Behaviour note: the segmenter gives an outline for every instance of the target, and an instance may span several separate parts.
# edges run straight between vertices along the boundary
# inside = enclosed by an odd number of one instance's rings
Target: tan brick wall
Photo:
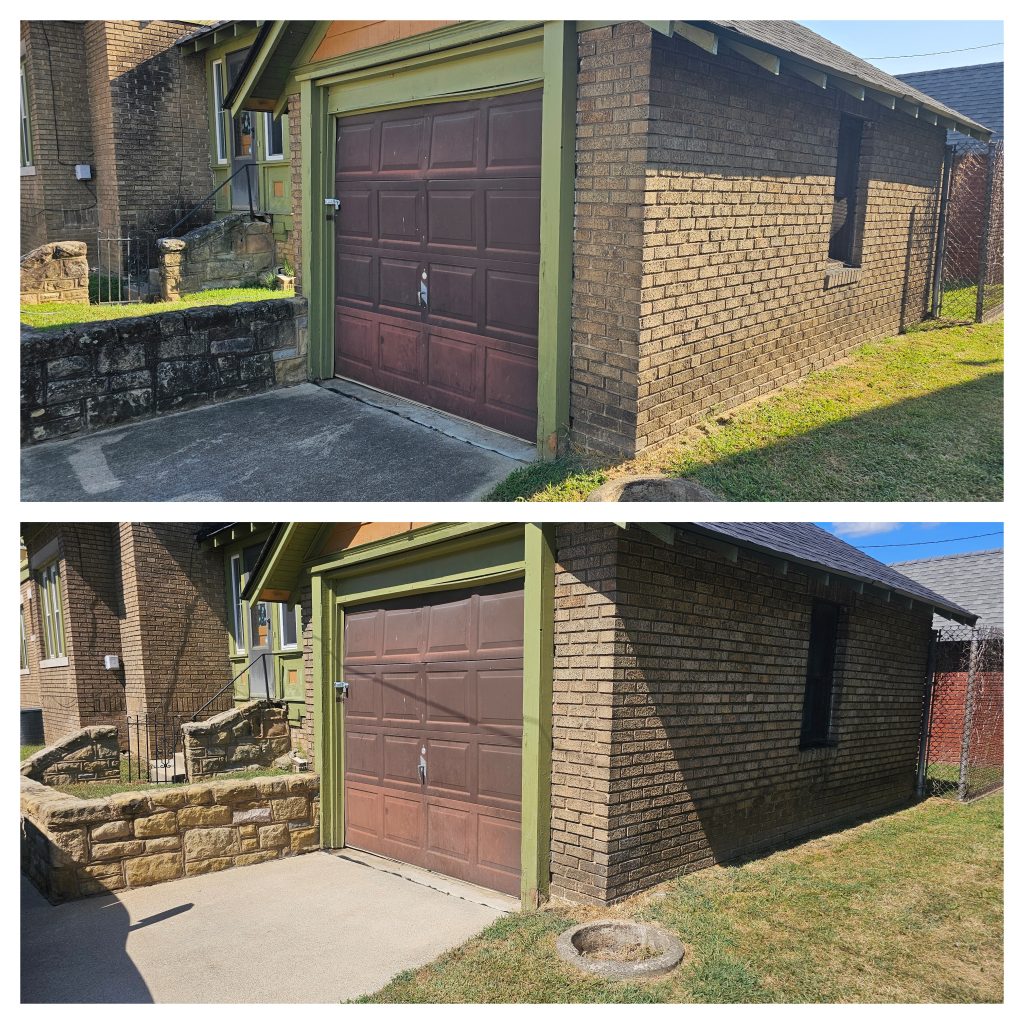
[[[95,182],[79,182],[74,175],[76,163],[93,163],[95,155],[92,134],[91,96],[87,87],[86,52],[82,21],[27,21],[20,24],[28,80],[35,174],[21,176],[21,254],[51,241],[85,241],[92,252],[95,247],[97,212]]]
[[[861,342],[894,334],[925,316],[944,137],[942,129],[832,90],[823,91],[792,75],[772,76],[735,54],[709,55],[680,38],[669,39],[634,24],[581,33],[577,156],[580,178],[576,220],[572,402],[573,432],[579,444],[626,455],[659,443],[709,413],[758,397],[840,358]],[[839,117],[843,109],[868,118],[860,161],[866,199],[861,272],[854,284],[825,287]],[[628,89],[616,84],[629,66],[635,68]]]
[[[119,527],[125,610],[120,636],[124,659],[129,710],[133,713],[193,710],[224,686],[231,677],[226,639],[228,631],[223,562],[219,551],[201,548],[195,538],[197,523],[120,523]]]
[[[33,581],[31,577],[20,584],[20,603],[24,620],[28,661],[27,669],[20,670],[20,707],[42,707],[42,699],[39,664],[42,640],[41,634],[36,625],[35,604],[36,591]]]
[[[882,811],[909,799],[913,792],[930,619],[925,608],[909,610],[845,586],[817,583],[792,565],[785,576],[742,551],[735,565],[690,534],[670,547],[635,528],[613,539],[603,526],[560,526],[556,634],[552,862],[552,892],[587,901],[614,901],[670,877]],[[834,747],[800,752],[799,743],[811,604],[818,596],[846,605],[838,656]],[[591,743],[597,752],[591,760],[583,755]]]

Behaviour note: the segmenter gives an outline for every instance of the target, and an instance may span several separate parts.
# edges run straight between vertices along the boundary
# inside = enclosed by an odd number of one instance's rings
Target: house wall
[[[554,761],[565,766],[565,780],[554,774],[552,793],[552,893],[574,899],[610,902],[674,876],[886,810],[913,797],[930,621],[926,608],[906,609],[838,584],[822,585],[792,566],[785,576],[741,550],[735,565],[691,534],[670,547],[635,528],[611,538],[605,526],[560,526],[556,588]],[[800,751],[799,744],[811,605],[816,596],[839,601],[847,607],[838,650],[834,747]]]
[[[195,710],[231,679],[225,638],[228,628],[223,569],[220,553],[200,546],[196,539],[196,523],[120,523],[119,530],[125,613],[120,625],[120,639],[126,676],[128,706],[131,713]]]
[[[134,235],[137,245],[150,244],[213,189],[209,163],[205,77],[201,62],[189,61],[173,44],[193,26],[192,22],[126,20],[85,22],[90,97],[93,114],[92,130],[96,152],[95,185],[100,207],[100,224],[104,230]]]
[[[944,139],[943,129],[784,73],[779,78],[726,51],[712,57],[689,42],[629,23],[579,34],[578,182],[571,408],[575,440],[592,449],[628,455],[657,444],[708,413],[756,398],[842,357],[860,343],[896,333],[925,316]],[[850,284],[826,286],[839,117],[843,110],[868,118],[860,162],[867,193],[860,275]]]
[[[84,241],[94,254],[96,241],[97,198],[93,183],[76,180],[75,163],[94,163],[91,99],[87,85],[86,52],[82,21],[22,21],[21,40],[27,75],[33,147],[34,173],[23,173],[20,180],[21,253],[54,241]]]
[[[115,524],[103,523],[79,523],[71,524],[49,524],[27,541],[29,558],[57,538],[63,599],[65,663],[36,665],[46,743],[53,743],[84,726],[116,724],[123,719],[124,700],[120,674],[103,669],[102,655],[119,651],[120,586]],[[37,658],[42,658],[42,624],[35,570],[31,575],[33,599],[25,608],[35,640],[30,639],[30,652],[34,643]]]
[[[20,670],[20,708],[37,708],[42,706],[39,665],[41,645],[41,634],[36,625],[35,603],[36,589],[30,573],[27,578],[22,580],[20,586],[20,603],[24,619],[26,639],[27,667]]]

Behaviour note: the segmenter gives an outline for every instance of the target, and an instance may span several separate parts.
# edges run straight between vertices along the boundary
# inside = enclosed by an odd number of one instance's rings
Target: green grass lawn
[[[60,328],[75,324],[140,316],[210,305],[228,305],[245,302],[294,297],[294,289],[278,290],[260,287],[251,288],[217,289],[191,294],[172,302],[139,303],[122,305],[113,305],[53,303],[21,307],[21,323],[26,326],[41,329]]]
[[[21,745],[21,762],[23,762],[39,750],[43,749],[43,745]]]
[[[905,810],[737,867],[718,867],[682,877],[612,908],[590,909],[563,906],[504,917],[473,939],[424,968],[401,974],[365,1002],[473,1003],[570,1002],[849,1002],[998,1002],[1002,1000],[1003,914],[1002,794],[968,804],[932,799]],[[629,917],[661,924],[681,938],[687,952],[682,966],[666,977],[645,982],[605,982],[585,975],[556,958],[553,945],[560,930],[589,917]]]
[[[847,361],[811,375],[773,395],[748,404],[722,416],[712,416],[665,445],[634,460],[613,465],[589,463],[579,457],[527,466],[515,471],[487,495],[489,500],[583,501],[591,490],[611,477],[631,473],[656,473],[693,478],[726,500],[993,501],[1002,500],[1003,321],[989,323],[947,327],[928,326],[897,337],[861,346]]]

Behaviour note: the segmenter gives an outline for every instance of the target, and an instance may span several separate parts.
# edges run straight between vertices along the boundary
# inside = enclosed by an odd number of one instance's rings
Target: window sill
[[[20,668],[20,676],[27,676],[31,674],[30,668]]]
[[[49,668],[66,667],[69,665],[69,659],[66,657],[61,657],[39,661],[39,669]]]
[[[825,288],[827,289],[856,283],[860,280],[862,273],[862,268],[833,262],[826,270],[825,277]]]
[[[21,176],[35,176],[36,172],[36,167],[31,165],[29,166],[22,166],[20,169]]]

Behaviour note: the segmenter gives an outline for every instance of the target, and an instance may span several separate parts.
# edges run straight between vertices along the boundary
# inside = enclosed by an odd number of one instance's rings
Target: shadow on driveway
[[[431,411],[408,406],[351,386],[332,381],[330,387],[306,384],[164,416],[61,441],[22,448],[22,499],[28,501],[448,501],[478,499],[534,453],[531,445]]]

